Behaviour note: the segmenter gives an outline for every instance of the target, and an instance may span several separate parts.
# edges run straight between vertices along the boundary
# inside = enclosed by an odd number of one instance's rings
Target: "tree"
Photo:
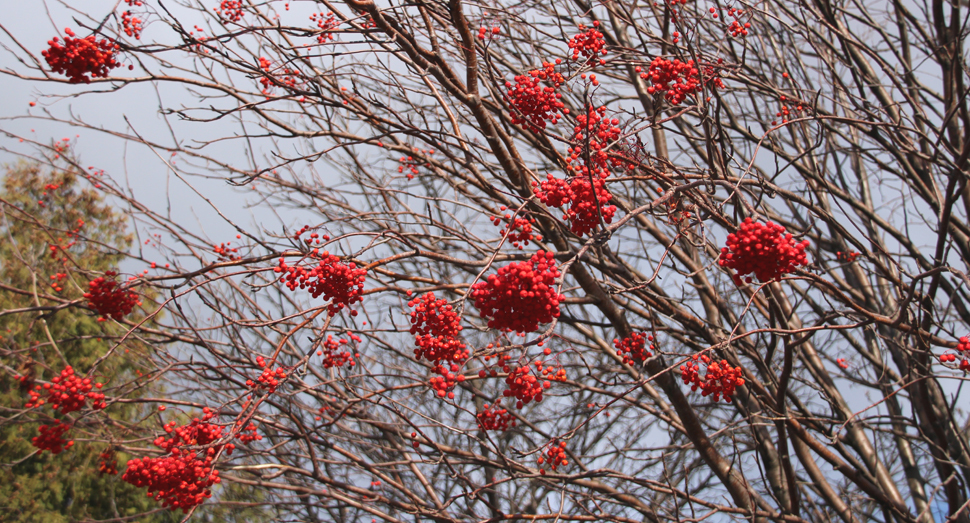
[[[124,479],[152,493],[160,505],[192,514],[231,504],[231,487],[249,489],[263,516],[311,521],[406,520],[694,521],[709,518],[761,521],[970,521],[970,461],[963,381],[970,362],[967,260],[970,255],[965,6],[940,0],[874,3],[815,0],[745,2],[432,2],[280,2],[128,0],[117,12],[88,12],[68,1],[77,25],[42,53],[16,44],[16,29],[4,27],[13,57],[5,74],[34,83],[77,83],[77,93],[133,89],[146,83],[181,97],[176,105],[159,96],[162,117],[179,117],[168,140],[125,129],[106,131],[181,162],[166,165],[184,181],[216,175],[255,196],[256,228],[224,216],[237,238],[214,246],[202,232],[139,201],[108,175],[87,178],[127,207],[139,228],[161,239],[154,269],[106,289],[104,302],[76,300],[69,307],[92,307],[135,337],[150,337],[148,381],[165,384],[166,400],[127,396],[145,382],[115,387],[109,401],[171,408],[136,431],[112,434],[141,457],[128,463]],[[160,299],[137,308],[124,296],[151,289]],[[149,317],[165,312],[152,326],[131,320],[121,303]],[[102,126],[72,118],[77,127],[102,132]]]

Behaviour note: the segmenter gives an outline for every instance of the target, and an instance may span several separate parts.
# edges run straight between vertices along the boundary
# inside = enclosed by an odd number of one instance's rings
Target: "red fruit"
[[[741,277],[752,273],[762,282],[777,281],[784,275],[793,272],[796,267],[807,265],[807,257],[804,249],[809,245],[809,241],[796,242],[791,234],[786,234],[784,227],[770,222],[766,224],[755,223],[747,217],[737,232],[727,236],[727,247],[722,248],[718,265],[737,271],[732,277],[737,285],[742,285]],[[749,277],[744,281],[751,282]]]
[[[115,59],[115,53],[119,50],[119,46],[107,39],[97,41],[94,35],[83,38],[74,38],[74,33],[69,29],[65,29],[66,36],[61,44],[57,36],[48,42],[50,48],[41,52],[53,72],[65,74],[69,79],[69,83],[90,83],[91,78],[106,78],[110,70],[121,65]]]
[[[471,288],[470,295],[483,318],[488,318],[488,327],[495,329],[522,333],[535,331],[540,323],[548,323],[559,316],[559,303],[564,297],[556,292],[556,280],[561,276],[551,252],[540,252],[533,255],[531,260],[513,263],[500,269],[497,274],[490,275],[486,281],[478,282]]]

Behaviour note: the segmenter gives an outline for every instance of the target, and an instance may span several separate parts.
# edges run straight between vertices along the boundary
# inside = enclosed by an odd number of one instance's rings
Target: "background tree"
[[[125,89],[148,83],[198,103],[158,101],[162,116],[181,119],[159,140],[127,128],[108,132],[181,161],[166,165],[194,190],[192,178],[217,175],[252,194],[257,226],[249,227],[221,213],[237,238],[215,245],[194,228],[136,199],[109,176],[97,177],[97,187],[123,202],[168,266],[153,265],[91,306],[125,327],[129,337],[151,336],[147,380],[165,386],[171,411],[141,426],[161,436],[126,467],[125,481],[148,489],[162,505],[192,513],[209,495],[227,502],[226,484],[253,490],[265,516],[313,521],[410,520],[694,521],[709,518],[767,521],[970,521],[970,456],[963,388],[967,361],[970,115],[966,94],[966,8],[940,0],[870,3],[817,0],[746,2],[435,2],[165,2],[129,0],[116,12],[92,12],[42,53],[17,45],[15,29],[4,28],[16,63],[3,71],[24,80],[91,84],[77,90]],[[165,297],[142,313],[166,313],[153,327],[127,319],[127,288]],[[110,402],[147,403],[127,395],[144,383],[133,379],[113,391]],[[116,434],[133,450],[140,434]],[[230,121],[238,128],[214,134],[216,122]],[[96,362],[85,373],[105,372]]]

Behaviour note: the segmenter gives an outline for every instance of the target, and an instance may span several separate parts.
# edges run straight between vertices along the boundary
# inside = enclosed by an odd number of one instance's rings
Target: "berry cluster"
[[[732,37],[737,37],[739,36],[744,37],[748,35],[748,31],[752,25],[748,22],[743,23],[739,22],[739,18],[744,14],[743,10],[735,8],[728,8],[728,15],[735,19],[733,21],[728,27],[728,31]]]
[[[301,74],[299,70],[284,67],[278,70],[273,70],[275,69],[271,61],[263,57],[259,57],[259,63],[260,69],[264,71],[264,75],[258,80],[263,87],[261,91],[264,95],[269,95],[273,86],[280,85],[292,89],[297,87],[300,81]]]
[[[699,92],[706,86],[716,89],[725,87],[723,83],[712,67],[706,67],[703,78],[693,59],[683,63],[678,59],[668,60],[661,57],[655,57],[652,61],[647,72],[641,73],[641,78],[648,79],[652,84],[647,89],[650,94],[663,94],[665,99],[672,104],[676,105],[682,103],[687,97]]]
[[[69,79],[69,83],[90,83],[91,78],[106,78],[110,70],[121,65],[115,59],[115,54],[120,47],[107,39],[102,39],[99,43],[94,35],[83,38],[75,38],[75,33],[68,27],[65,31],[66,36],[62,46],[56,36],[48,42],[50,48],[41,52],[53,72],[65,74]]]
[[[551,471],[555,472],[558,467],[564,467],[568,466],[568,462],[565,450],[566,446],[566,442],[559,442],[553,439],[547,446],[545,452],[541,454],[537,460],[540,470],[540,474],[545,474],[544,464],[548,464]]]
[[[257,433],[257,427],[254,423],[250,422],[245,428],[241,428],[237,434],[236,437],[241,443],[246,444],[264,439],[261,435]],[[241,420],[237,422],[237,426],[242,424]]]
[[[498,227],[502,227],[501,234],[509,240],[515,248],[521,249],[525,246],[528,246],[530,241],[537,242],[542,240],[541,236],[533,233],[533,228],[536,223],[534,219],[530,217],[514,216],[509,212],[500,217],[492,217],[491,219],[493,224]],[[501,206],[500,211],[507,211],[507,206]]]
[[[417,347],[414,351],[415,357],[419,360],[423,358],[435,363],[447,362],[454,363],[462,363],[470,356],[465,344],[458,337],[461,330],[460,317],[444,299],[436,299],[434,293],[430,292],[408,302],[408,307],[415,307],[410,316],[411,327],[410,331],[415,337],[415,343]]]
[[[433,370],[438,376],[432,377],[429,382],[431,386],[436,392],[437,396],[443,398],[454,399],[455,395],[452,389],[459,383],[465,381],[465,376],[460,373],[460,366],[456,363],[452,363],[448,365],[443,363],[435,366]]]
[[[340,262],[339,258],[324,251],[321,255],[313,251],[315,255],[320,257],[320,263],[309,271],[302,267],[288,266],[284,258],[280,258],[279,265],[273,270],[278,273],[285,273],[282,279],[290,290],[301,289],[308,289],[313,299],[323,295],[325,300],[330,300],[328,311],[330,316],[334,316],[345,307],[360,302],[366,275],[366,270],[362,268],[358,269],[355,263],[344,264]],[[350,311],[351,316],[356,316],[358,311]]]
[[[605,188],[605,181],[602,176],[595,176],[591,185],[588,176],[577,176],[568,181],[557,179],[548,174],[548,179],[541,182],[533,182],[533,188],[538,199],[548,206],[553,207],[560,207],[569,204],[563,217],[570,223],[570,230],[577,235],[582,236],[587,234],[599,225],[601,215],[604,223],[611,223],[617,208],[613,205],[607,205],[612,198],[612,194]]]
[[[630,337],[619,339],[614,339],[614,343],[618,355],[622,356],[624,364],[633,365],[644,362],[653,355],[651,351],[656,349],[652,343],[655,338],[642,332],[634,332]],[[651,341],[650,350],[646,350],[646,342]]]
[[[323,360],[322,364],[324,368],[338,368],[346,364],[352,367],[356,364],[353,360],[351,352],[340,349],[350,342],[345,338],[334,339],[329,333],[326,340],[323,344],[322,349],[318,350],[317,355],[323,356]],[[354,341],[358,343],[362,340],[354,334],[347,332],[348,336]]]
[[[855,261],[861,254],[861,253],[855,251],[845,252],[837,251],[836,256],[837,260],[844,263],[850,263]]]
[[[212,467],[212,457],[208,456],[200,460],[195,453],[189,452],[183,453],[176,448],[171,455],[158,458],[147,457],[143,458],[135,458],[129,461],[122,479],[136,487],[144,487],[148,489],[148,496],[160,501],[164,507],[174,510],[181,509],[185,514],[211,496],[211,485],[221,482],[218,473]]]
[[[966,336],[959,338],[956,350],[960,355],[960,360],[959,369],[965,372],[970,370],[970,362],[967,358],[970,353],[970,336]],[[954,363],[958,358],[957,354],[947,353],[940,356],[940,361],[943,363]]]
[[[801,113],[811,113],[811,108],[806,105],[795,100],[789,101],[786,95],[782,95],[778,98],[782,105],[777,113],[776,111],[776,117],[781,119],[782,124],[788,123],[789,120],[793,112],[795,117],[801,117]],[[772,120],[771,125],[777,125],[777,120]],[[783,73],[783,77],[787,77],[788,73]]]
[[[555,286],[560,273],[555,264],[553,252],[539,252],[532,255],[531,260],[513,263],[499,269],[498,273],[489,276],[486,281],[476,283],[470,290],[470,295],[483,318],[488,318],[488,328],[523,333],[536,331],[540,323],[548,323],[559,316],[559,303],[565,298],[557,293]]]
[[[420,174],[419,167],[428,167],[428,163],[419,159],[415,160],[413,156],[402,156],[399,160],[398,173],[404,173],[407,169],[407,179],[412,180],[415,176]],[[427,155],[429,156],[434,154],[434,149],[424,150],[418,148],[414,148],[414,153],[419,154]]]
[[[92,391],[93,388],[101,389],[103,385],[99,383],[92,383],[91,378],[78,378],[71,366],[67,366],[60,374],[52,379],[51,383],[35,386],[34,390],[29,391],[30,399],[25,408],[37,407],[47,403],[54,409],[64,414],[81,410],[89,398],[92,402],[92,409],[99,410],[105,407],[104,394]],[[48,391],[48,397],[46,401],[40,397],[43,390]]]
[[[65,441],[64,434],[70,429],[70,425],[62,422],[58,422],[52,425],[43,425],[39,427],[39,435],[31,439],[31,444],[42,452],[46,450],[56,455],[74,445],[74,441]]]
[[[694,355],[690,361],[680,367],[682,378],[685,384],[691,385],[691,391],[701,390],[702,396],[712,395],[715,402],[723,395],[725,402],[730,403],[736,387],[744,385],[745,381],[741,376],[741,367],[732,368],[726,360],[715,362],[705,355]],[[705,378],[701,379],[698,373],[699,367],[697,363],[698,360],[706,366]]]
[[[597,29],[600,25],[599,21],[594,21],[592,28],[587,29],[585,25],[581,24],[578,27],[582,33],[576,35],[571,38],[568,43],[569,49],[572,49],[572,60],[577,60],[581,54],[588,61],[592,61],[599,55],[606,55],[608,51],[605,47],[606,43],[603,34]],[[605,64],[605,60],[600,58],[598,62],[599,66]]]
[[[140,39],[140,35],[142,31],[142,25],[143,21],[139,18],[132,15],[130,11],[124,11],[121,16],[122,28],[125,34],[138,40]]]
[[[516,426],[516,421],[514,416],[498,402],[492,405],[484,403],[482,411],[478,412],[476,416],[479,426],[482,430],[491,431],[504,431]]]
[[[223,20],[231,22],[239,22],[242,18],[244,13],[242,0],[221,0],[220,6],[213,9]]]
[[[281,368],[273,369],[265,368],[255,382],[252,380],[247,380],[246,385],[253,389],[265,390],[266,392],[271,394],[275,392],[281,381],[286,379],[287,375],[285,371]]]
[[[844,358],[838,358],[836,361],[837,365],[843,370],[848,369],[849,365]]]
[[[170,437],[159,436],[152,442],[158,447],[169,453],[184,446],[204,446],[220,439],[223,435],[224,427],[207,422],[214,417],[214,412],[207,408],[202,419],[194,418],[188,425],[178,426],[173,420],[162,428]],[[206,450],[213,455],[222,446],[217,446]],[[229,453],[234,449],[234,445],[228,444],[226,448]]]
[[[509,370],[505,381],[508,387],[503,393],[503,397],[514,397],[516,400],[516,408],[522,408],[533,400],[537,403],[541,402],[543,398],[543,390],[548,389],[551,385],[548,381],[542,382],[532,373],[529,365],[515,366]]]
[[[118,475],[116,455],[113,449],[109,447],[99,454],[99,473],[102,475]]]
[[[67,277],[67,273],[57,273],[50,276],[51,281],[51,287],[54,292],[62,292],[63,290],[61,283]]]
[[[719,265],[737,271],[733,276],[734,282],[740,286],[744,275],[753,273],[761,282],[778,281],[782,275],[791,273],[799,266],[808,265],[805,249],[809,244],[808,240],[796,242],[783,226],[769,222],[765,224],[753,222],[751,218],[746,218],[736,233],[729,234],[727,238],[727,246],[721,249]],[[750,276],[743,280],[749,284],[752,280]]]
[[[336,20],[334,13],[328,12],[325,16],[324,13],[316,13],[309,16],[310,20],[316,22],[318,28],[321,32],[317,37],[318,44],[324,44],[330,41],[335,41],[335,37],[333,30],[339,27],[339,21]]]
[[[553,124],[558,123],[559,114],[568,114],[568,110],[560,100],[562,96],[556,89],[565,82],[564,76],[554,70],[556,65],[562,62],[557,59],[555,64],[543,61],[543,68],[531,71],[526,75],[519,75],[514,78],[516,83],[513,87],[512,82],[506,82],[507,94],[507,99],[511,107],[510,117],[513,125],[518,125],[531,123],[533,129],[538,130],[545,129],[548,121]],[[543,86],[543,81],[548,82],[552,86]]]
[[[131,312],[136,305],[140,307],[141,303],[136,294],[120,287],[116,279],[117,271],[107,271],[104,277],[99,277],[89,282],[89,291],[82,296],[88,300],[90,308],[94,310],[101,316],[98,321],[105,321],[108,316],[118,321]]]
[[[218,261],[222,262],[225,261],[236,261],[242,258],[238,254],[238,248],[230,248],[231,242],[224,242],[212,248],[218,257]]]
[[[479,28],[478,36],[477,36],[479,40],[486,40],[486,36],[490,38],[491,36],[500,35],[501,31],[500,27],[494,26],[490,29],[483,26]]]

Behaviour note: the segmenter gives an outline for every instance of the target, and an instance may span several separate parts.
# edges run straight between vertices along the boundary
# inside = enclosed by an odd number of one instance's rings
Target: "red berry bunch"
[[[99,277],[89,283],[89,291],[82,296],[89,301],[89,307],[96,311],[100,316],[99,321],[105,321],[108,316],[118,321],[131,312],[136,305],[140,307],[141,303],[136,294],[120,287],[116,279],[117,271],[107,271],[104,277]]]
[[[62,437],[71,427],[66,423],[58,422],[52,425],[43,425],[39,427],[39,435],[31,439],[31,444],[42,452],[46,450],[56,455],[74,445],[74,441],[67,441]]]
[[[482,430],[491,431],[504,431],[511,427],[515,427],[516,421],[514,416],[498,402],[492,405],[484,403],[482,411],[478,412],[476,416],[479,426]]]
[[[221,0],[220,6],[213,9],[223,20],[233,22],[239,22],[242,18],[244,13],[242,0]]]
[[[541,402],[543,398],[543,390],[551,385],[548,381],[544,382],[540,382],[538,377],[531,373],[529,365],[515,366],[509,370],[505,381],[508,387],[503,393],[503,397],[514,397],[516,400],[516,408],[522,408],[533,400],[537,403]]]
[[[694,355],[690,361],[680,367],[682,378],[685,384],[691,385],[691,391],[701,390],[702,396],[712,395],[715,402],[723,395],[725,402],[730,403],[736,387],[744,385],[745,381],[741,376],[741,367],[732,368],[726,360],[719,362],[713,362],[707,355]],[[699,367],[697,363],[698,360],[706,366],[705,378],[701,379],[698,373]]]
[[[328,41],[335,41],[335,37],[333,30],[339,27],[339,21],[336,20],[334,13],[328,12],[325,16],[324,13],[316,13],[309,16],[310,20],[316,22],[318,28],[321,32],[317,37],[318,44],[324,44]]]
[[[94,35],[83,38],[75,38],[75,33],[68,27],[65,31],[66,36],[62,45],[56,36],[48,42],[50,48],[41,52],[53,72],[65,74],[69,79],[69,83],[90,83],[91,78],[106,78],[110,70],[121,65],[115,59],[115,53],[119,50],[119,46],[107,39],[102,39],[99,43]]]
[[[501,231],[502,236],[507,237],[514,247],[521,249],[525,246],[528,246],[530,241],[538,242],[542,240],[541,236],[533,233],[533,227],[536,223],[533,218],[518,216],[513,217],[511,213],[507,213],[500,217],[494,217],[491,219],[494,225],[498,227],[503,227]],[[507,211],[507,206],[501,206],[500,211]]]
[[[461,330],[460,317],[444,299],[436,299],[434,293],[430,292],[408,302],[408,307],[417,307],[411,313],[410,318],[411,326],[410,331],[415,337],[415,343],[417,347],[414,352],[417,359],[423,358],[435,363],[447,362],[454,363],[461,363],[470,356],[465,344],[458,337]]]
[[[578,60],[579,56],[581,55],[588,60],[595,58],[599,55],[606,55],[608,51],[604,48],[606,44],[603,33],[597,30],[600,24],[599,21],[594,21],[592,28],[587,29],[585,25],[581,24],[578,27],[582,33],[576,35],[571,38],[568,43],[568,47],[572,50],[572,60]],[[599,59],[598,64],[601,65],[605,64],[605,60]]]
[[[486,40],[487,36],[489,39],[493,36],[498,35],[502,32],[499,26],[494,26],[490,29],[483,26],[479,28],[478,37],[479,40]]]
[[[540,474],[545,474],[544,464],[548,464],[551,471],[555,472],[558,467],[564,467],[568,466],[568,462],[565,450],[566,446],[566,442],[560,442],[556,440],[552,440],[547,446],[544,453],[540,454],[537,463],[540,468]]]
[[[961,361],[959,365],[960,370],[965,371],[970,371],[970,362],[967,358],[970,353],[970,336],[965,336],[960,338],[959,338],[956,350],[960,355]],[[940,356],[940,361],[943,363],[950,363],[955,362],[958,358],[957,354],[947,353]]]
[[[786,274],[793,272],[799,266],[808,265],[805,249],[809,244],[808,240],[796,242],[783,226],[769,222],[765,224],[753,222],[751,218],[746,218],[736,233],[729,234],[727,238],[727,246],[721,249],[719,265],[736,271],[732,278],[739,287],[742,283],[741,277],[752,273],[762,282],[776,281]],[[752,277],[747,277],[744,281],[750,283]]]
[[[215,416],[215,412],[206,407],[202,418],[194,418],[188,425],[178,426],[173,420],[162,428],[170,437],[159,436],[152,442],[157,446],[167,452],[172,452],[184,446],[204,446],[216,441],[223,437],[224,427],[208,422]],[[205,451],[211,454],[216,452],[223,446],[215,446]],[[234,444],[228,444],[224,446],[230,455],[234,448]]]
[[[52,281],[51,283],[51,287],[54,292],[62,292],[63,290],[61,283],[67,277],[67,273],[56,273],[50,277]]]
[[[350,342],[345,338],[335,339],[332,335],[328,335],[326,340],[323,344],[323,348],[316,353],[320,356],[324,356],[322,364],[324,368],[338,368],[346,364],[352,367],[355,366],[351,352],[340,349]],[[347,333],[353,341],[360,343],[360,338],[351,333]]]
[[[99,454],[99,473],[102,475],[118,475],[116,455],[113,449],[110,447]]]
[[[594,176],[592,186],[587,176],[576,176],[568,182],[554,178],[548,174],[548,179],[539,183],[533,182],[534,191],[538,199],[548,206],[553,207],[560,207],[568,203],[569,205],[563,217],[570,223],[570,230],[580,236],[586,235],[600,223],[600,214],[605,223],[611,223],[616,211],[616,206],[606,204],[612,199],[612,195],[605,187],[605,180],[600,176]]]
[[[257,426],[251,422],[244,428],[240,429],[236,436],[237,439],[244,444],[246,444],[263,439],[263,437],[257,433]],[[241,425],[242,421],[238,421],[236,426]]]
[[[454,362],[449,365],[441,364],[434,366],[434,372],[440,375],[431,378],[429,382],[432,387],[436,392],[437,396],[443,398],[454,399],[455,395],[452,389],[459,383],[465,381],[465,376],[460,373],[460,366]]]
[[[739,36],[744,37],[748,35],[748,31],[751,27],[751,24],[747,22],[743,23],[739,22],[739,18],[744,14],[743,10],[735,8],[728,8],[728,15],[735,18],[728,28],[728,31],[732,37],[737,37]]]
[[[562,96],[556,89],[565,82],[564,77],[555,71],[555,66],[562,61],[557,59],[555,64],[543,61],[543,68],[531,71],[526,75],[519,75],[515,77],[516,85],[506,81],[507,99],[511,107],[510,117],[513,125],[518,125],[531,123],[534,129],[545,129],[548,121],[553,124],[557,123],[560,113],[568,115],[568,110],[560,100]],[[543,82],[548,82],[552,86],[543,86]]]
[[[313,299],[323,295],[324,299],[331,302],[328,306],[329,316],[334,316],[345,307],[360,302],[366,275],[366,269],[358,268],[354,262],[347,264],[341,263],[339,258],[325,251],[318,255],[321,259],[317,266],[309,270],[302,267],[295,267],[287,266],[285,259],[280,258],[278,267],[273,270],[278,273],[286,273],[282,278],[285,284],[293,291],[297,288],[308,289]],[[356,316],[358,311],[350,311],[351,316]]]
[[[661,57],[655,57],[652,61],[647,72],[641,73],[641,78],[648,79],[652,84],[647,89],[650,94],[663,94],[666,100],[675,105],[682,103],[687,97],[701,91],[705,85],[715,89],[724,87],[720,77],[715,74],[713,68],[706,68],[703,78],[693,59],[683,63],[678,59],[668,60]]]
[[[576,117],[577,123],[574,127],[571,141],[574,145],[567,148],[568,160],[577,176],[588,176],[591,169],[594,177],[608,178],[610,167],[623,167],[626,162],[619,155],[609,156],[608,149],[615,143],[619,141],[622,131],[618,126],[620,122],[615,118],[611,119],[606,117],[607,106],[594,107],[588,106],[586,112]]]
[[[299,70],[285,67],[281,68],[275,68],[270,60],[260,56],[259,61],[260,69],[264,71],[264,76],[261,77],[259,81],[263,88],[261,92],[265,95],[269,95],[273,87],[280,84],[288,88],[296,88],[300,82],[300,78],[301,74]]]
[[[98,390],[102,387],[102,383],[92,383],[91,378],[80,378],[76,376],[72,367],[68,365],[58,376],[53,378],[49,384],[37,385],[29,394],[31,398],[24,408],[33,408],[45,404],[45,400],[40,398],[42,391],[48,391],[48,397],[46,401],[52,408],[64,414],[80,410],[84,407],[89,398],[92,402],[91,408],[96,410],[105,408],[104,394],[91,391],[95,386]]]
[[[843,370],[848,369],[849,365],[844,358],[838,358],[836,361],[837,365]]]
[[[123,31],[129,36],[139,40],[142,29],[142,25],[143,21],[139,18],[132,15],[130,11],[126,11],[121,14],[122,27]]]
[[[222,262],[225,261],[236,261],[242,258],[238,254],[238,248],[230,248],[231,242],[225,242],[213,247],[213,250],[218,257],[218,261]]]
[[[547,174],[547,179],[540,182],[531,182],[537,198],[546,205],[550,207],[561,207],[571,202],[573,197],[573,194],[568,182],[565,180],[556,178],[551,174]]]
[[[122,479],[136,487],[144,487],[148,489],[148,496],[160,501],[164,507],[174,510],[180,509],[187,514],[192,508],[202,503],[211,496],[211,485],[221,482],[218,473],[212,467],[212,456],[207,456],[200,460],[195,452],[182,452],[175,448],[170,455],[158,458],[147,457],[143,458],[135,458],[129,461]]]
[[[844,252],[838,251],[836,254],[837,260],[844,263],[850,263],[855,261],[861,254],[861,253],[853,251],[848,252]]]
[[[633,365],[643,362],[650,358],[655,347],[652,343],[655,339],[651,334],[649,336],[642,332],[634,332],[630,337],[619,339],[614,339],[614,344],[618,354],[622,356],[624,364]],[[650,350],[646,350],[646,342],[651,341]]]
[[[257,356],[256,362],[258,366],[264,369],[255,382],[252,380],[247,380],[246,385],[253,389],[264,390],[271,394],[275,392],[281,381],[288,376],[282,368],[272,369],[266,367],[266,362],[262,356]]]
[[[536,331],[540,323],[548,323],[559,316],[559,303],[565,298],[556,292],[556,281],[561,274],[556,266],[553,252],[539,252],[532,255],[531,260],[513,263],[499,269],[498,273],[489,276],[486,281],[479,282],[472,286],[470,293],[482,317],[488,318],[488,328],[523,333]]]
[[[795,118],[802,117],[802,113],[811,114],[811,107],[796,100],[788,100],[787,96],[781,95],[779,98],[781,106],[778,112],[776,112],[776,117],[781,119],[782,124],[788,123],[792,113],[795,113]],[[770,125],[777,125],[777,120],[773,120]],[[783,77],[788,77],[788,73],[783,73]]]

